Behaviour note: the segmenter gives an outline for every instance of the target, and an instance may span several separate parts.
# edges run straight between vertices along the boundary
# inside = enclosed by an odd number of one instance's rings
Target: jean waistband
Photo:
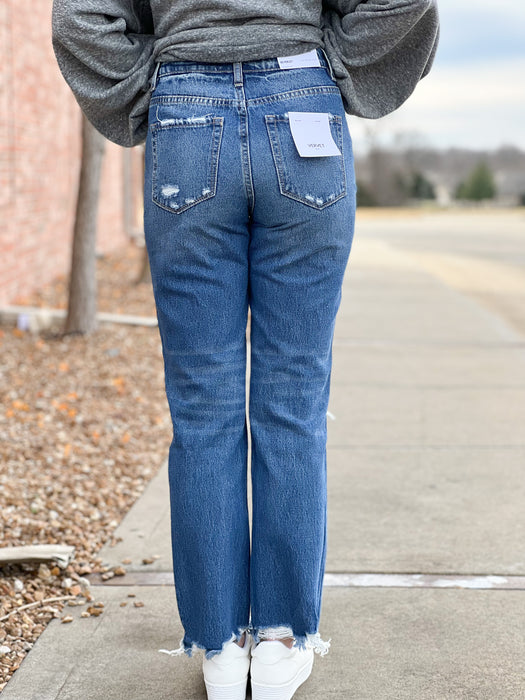
[[[262,59],[245,61],[241,62],[225,62],[215,63],[211,62],[183,61],[170,61],[159,63],[155,72],[154,82],[158,76],[170,74],[185,73],[190,71],[194,71],[212,73],[237,73],[242,66],[242,73],[270,70],[277,70],[281,68],[276,57]],[[321,66],[327,68],[333,77],[330,64],[324,50],[319,46],[316,50]]]

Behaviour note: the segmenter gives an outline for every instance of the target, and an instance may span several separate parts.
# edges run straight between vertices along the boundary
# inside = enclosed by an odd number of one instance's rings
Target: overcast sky
[[[349,122],[356,153],[365,150],[370,140],[366,133],[370,131],[381,144],[404,140],[439,147],[457,146],[478,149],[492,149],[502,145],[516,145],[525,150],[525,0],[438,0],[441,22],[440,42],[432,70],[418,85],[412,95],[398,110],[378,120],[366,120],[351,116]]]

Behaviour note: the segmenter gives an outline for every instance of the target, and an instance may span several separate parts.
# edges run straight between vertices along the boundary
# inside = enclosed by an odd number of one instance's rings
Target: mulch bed
[[[97,552],[106,543],[115,543],[114,530],[166,459],[171,438],[171,424],[164,386],[162,355],[158,328],[102,324],[92,335],[62,335],[59,327],[36,334],[6,326],[0,328],[0,546],[58,543],[75,546],[75,557],[65,570],[51,564],[11,564],[0,567],[0,692],[51,619],[57,617],[68,623],[68,605],[83,605],[83,617],[101,614],[103,606],[96,603],[84,575],[108,572]],[[151,282],[137,284],[143,250],[132,244],[97,261],[98,310],[155,317]],[[30,306],[67,307],[67,278],[60,278],[35,295],[14,301]],[[125,573],[125,562],[114,574]]]

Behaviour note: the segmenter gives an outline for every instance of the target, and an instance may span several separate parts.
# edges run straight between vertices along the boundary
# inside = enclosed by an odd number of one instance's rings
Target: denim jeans
[[[208,659],[222,650],[224,643],[248,630],[257,638],[293,635],[299,648],[308,644],[321,653],[328,651],[318,632],[327,541],[326,424],[330,385],[333,335],[343,278],[353,240],[356,191],[352,145],[340,93],[322,50],[317,50],[321,66],[280,69],[276,58],[236,63],[162,62],[152,85],[145,167],[145,232],[165,368],[165,387],[174,428],[169,454],[169,484],[173,565],[177,604],[185,633],[176,654],[203,648]],[[300,157],[291,135],[288,111],[328,113],[331,133],[342,156]],[[248,428],[251,436],[252,536],[250,541],[247,496]],[[246,407],[247,330],[248,308],[251,312],[249,400]]]

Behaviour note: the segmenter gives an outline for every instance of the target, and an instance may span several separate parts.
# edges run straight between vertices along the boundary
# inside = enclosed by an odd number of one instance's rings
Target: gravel
[[[38,334],[6,326],[0,328],[0,546],[60,543],[75,546],[74,558],[64,570],[52,563],[7,564],[0,568],[0,692],[51,619],[58,618],[69,623],[68,606],[83,605],[82,618],[103,613],[103,604],[95,602],[85,574],[108,572],[97,552],[105,543],[116,544],[115,529],[167,457],[171,436],[171,424],[164,386],[162,355],[158,328],[102,324],[91,336],[62,335],[59,326]],[[97,261],[98,309],[107,312],[156,316],[150,282],[137,284],[143,250],[132,244]],[[36,294],[15,300],[16,304],[65,308],[67,304],[67,279],[62,277]],[[123,575],[126,567],[121,565],[111,575]]]

